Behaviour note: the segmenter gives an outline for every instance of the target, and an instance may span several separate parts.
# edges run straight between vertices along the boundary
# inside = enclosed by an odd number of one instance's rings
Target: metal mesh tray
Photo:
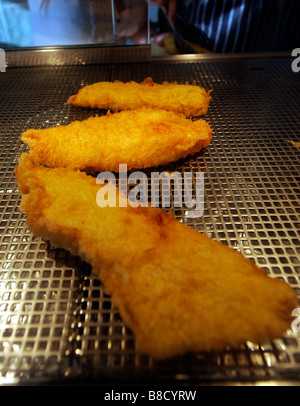
[[[13,173],[14,168],[21,153],[26,150],[20,139],[21,133],[30,127],[44,128],[86,118],[101,111],[71,108],[65,101],[83,85],[103,80],[141,80],[150,75],[156,81],[195,81],[208,89],[213,89],[211,104],[206,118],[213,130],[213,141],[205,151],[172,164],[171,170],[198,172],[205,172],[205,200],[203,217],[188,220],[181,209],[170,208],[179,220],[214,239],[237,249],[264,269],[269,275],[287,281],[300,295],[299,231],[299,150],[288,140],[299,141],[300,118],[298,109],[299,77],[292,71],[290,58],[264,58],[256,59],[195,59],[154,60],[150,63],[111,65],[9,67],[0,76],[1,87],[0,100],[1,115],[0,206],[0,383],[65,382],[71,380],[139,382],[146,380],[165,382],[245,382],[298,380],[300,371],[300,350],[299,333],[291,330],[281,338],[259,345],[248,343],[235,350],[228,348],[221,352],[199,353],[160,362],[139,354],[136,350],[132,333],[124,324],[117,310],[112,308],[110,298],[104,294],[103,287],[87,264],[63,250],[53,248],[30,231],[25,223],[26,218],[19,210],[20,197]]]

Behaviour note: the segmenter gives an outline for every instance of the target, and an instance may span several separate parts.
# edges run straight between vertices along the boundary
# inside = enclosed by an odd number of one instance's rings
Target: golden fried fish
[[[95,200],[100,187],[94,178],[83,173],[63,168],[51,169],[34,165],[27,154],[23,154],[16,169],[16,176],[22,196],[21,210],[27,214],[27,223],[34,233],[50,241],[54,246],[66,249],[90,263],[104,285],[106,292],[112,296],[112,302],[117,306],[124,321],[132,330],[136,339],[136,346],[140,351],[157,359],[164,359],[182,354],[207,350],[221,350],[228,346],[236,347],[248,340],[258,343],[264,340],[280,336],[292,325],[291,311],[298,306],[296,294],[287,283],[271,277],[235,250],[211,239],[191,228],[178,222],[172,215],[150,207],[99,207]]]
[[[139,83],[134,81],[126,82],[117,81],[111,82],[104,81],[88,85],[79,90],[77,94],[69,97],[67,103],[79,107],[85,107],[103,109],[109,109],[113,111],[128,110],[137,109],[143,107],[163,109],[177,113],[182,113],[188,117],[206,114],[208,109],[211,97],[210,92],[195,84],[183,84],[164,82],[161,84],[153,82],[152,78],[148,77],[143,82]]]
[[[22,139],[30,148],[30,153],[34,161],[50,167],[68,167],[74,169],[94,171],[118,171],[120,164],[127,164],[128,170],[163,165],[199,151],[208,145],[212,136],[210,125],[203,120],[192,121],[184,116],[162,110],[143,108],[132,111],[124,111],[113,114],[109,113],[103,116],[91,117],[82,121],[74,121],[68,125],[38,130],[30,129],[23,133]]]

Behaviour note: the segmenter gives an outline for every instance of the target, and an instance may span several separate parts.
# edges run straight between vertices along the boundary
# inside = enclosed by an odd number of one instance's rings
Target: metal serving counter
[[[293,72],[290,57],[266,55],[224,57],[204,56],[187,56],[126,63],[98,63],[94,56],[70,58],[66,61],[63,54],[53,49],[52,54],[56,62],[39,63],[42,50],[34,52],[35,62],[30,64],[30,54],[17,55],[7,52],[7,69],[0,74],[0,129],[1,133],[0,186],[0,384],[18,384],[80,381],[103,382],[117,381],[127,383],[148,381],[202,384],[269,383],[298,382],[300,375],[300,334],[292,328],[281,338],[258,345],[248,342],[235,351],[228,347],[222,352],[199,353],[161,362],[157,362],[136,352],[133,334],[125,325],[89,266],[66,251],[52,248],[49,244],[33,234],[25,223],[26,217],[19,211],[20,197],[13,171],[19,157],[27,148],[21,141],[21,133],[29,128],[45,128],[83,119],[104,111],[71,108],[66,99],[84,85],[103,80],[141,81],[149,75],[157,82],[167,81],[190,82],[194,80],[208,89],[213,89],[211,105],[205,118],[213,128],[213,141],[204,151],[170,165],[171,170],[205,172],[205,199],[203,216],[196,219],[186,218],[183,210],[170,208],[177,219],[210,237],[236,249],[262,267],[270,276],[284,280],[300,295],[299,226],[300,196],[299,189],[299,151],[293,142],[299,142],[300,119],[298,102],[300,89],[299,74]],[[26,56],[26,64],[13,62]]]

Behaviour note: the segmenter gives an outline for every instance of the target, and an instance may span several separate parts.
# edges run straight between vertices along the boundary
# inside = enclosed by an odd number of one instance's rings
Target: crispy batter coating
[[[30,129],[23,133],[22,140],[29,145],[32,159],[49,167],[67,167],[75,169],[94,171],[118,171],[120,163],[127,164],[128,169],[135,169],[163,165],[196,152],[208,145],[212,136],[210,125],[203,120],[192,121],[184,116],[162,110],[143,108],[132,111],[127,111],[96,117],[91,117],[83,121],[75,121],[68,125],[39,130]]]
[[[111,82],[99,82],[86,86],[79,90],[77,94],[69,97],[68,104],[79,107],[84,107],[104,109],[109,109],[113,111],[128,110],[137,109],[142,107],[157,108],[178,113],[182,113],[188,117],[206,114],[208,109],[211,97],[210,91],[206,92],[204,88],[196,85],[164,82],[162,84],[154,83],[151,77],[147,77],[143,82],[139,83],[134,81],[126,82],[117,81]]]
[[[123,207],[111,207],[99,208],[96,203],[96,196],[100,186],[95,184],[95,178],[80,172],[62,168],[50,169],[33,165],[29,156],[23,154],[15,171],[20,190],[23,194],[21,208],[27,214],[27,223],[34,233],[48,240],[55,246],[67,249],[92,265],[94,271],[102,281],[108,294],[112,295],[112,301],[118,308],[123,319],[135,334],[137,349],[160,360],[193,351],[220,350],[228,346],[239,346],[247,340],[258,343],[264,340],[280,336],[290,327],[292,310],[297,306],[297,296],[287,283],[270,277],[239,253],[179,222],[170,214],[164,214],[160,209]]]

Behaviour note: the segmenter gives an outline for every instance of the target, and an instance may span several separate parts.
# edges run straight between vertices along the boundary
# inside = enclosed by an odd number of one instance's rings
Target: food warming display
[[[297,196],[298,150],[290,141],[297,141],[297,117],[293,101],[297,93],[294,74],[290,68],[289,59],[267,59],[191,60],[187,59],[133,65],[103,65],[36,67],[7,69],[2,96],[8,106],[3,115],[3,164],[1,236],[1,374],[4,381],[19,381],[109,377],[130,382],[148,378],[164,381],[251,381],[297,377],[299,372],[299,342],[297,326],[297,296],[299,292],[297,222],[299,203]],[[101,189],[94,176],[34,158],[34,144],[25,145],[20,137],[30,129],[50,132],[97,116],[106,117],[106,111],[69,105],[68,97],[90,83],[135,81],[140,83],[150,75],[155,83],[195,83],[214,92],[205,116],[187,119],[192,125],[205,120],[213,135],[209,143],[190,154],[180,155],[158,170],[191,174],[194,180],[199,172],[204,173],[204,210],[201,216],[190,219],[186,210],[171,203],[167,213],[151,207],[99,208],[94,195]],[[24,97],[18,99],[12,95],[13,82]],[[122,116],[123,113],[109,113],[108,118]],[[101,233],[101,218],[106,232]],[[152,165],[145,172],[149,177]]]

